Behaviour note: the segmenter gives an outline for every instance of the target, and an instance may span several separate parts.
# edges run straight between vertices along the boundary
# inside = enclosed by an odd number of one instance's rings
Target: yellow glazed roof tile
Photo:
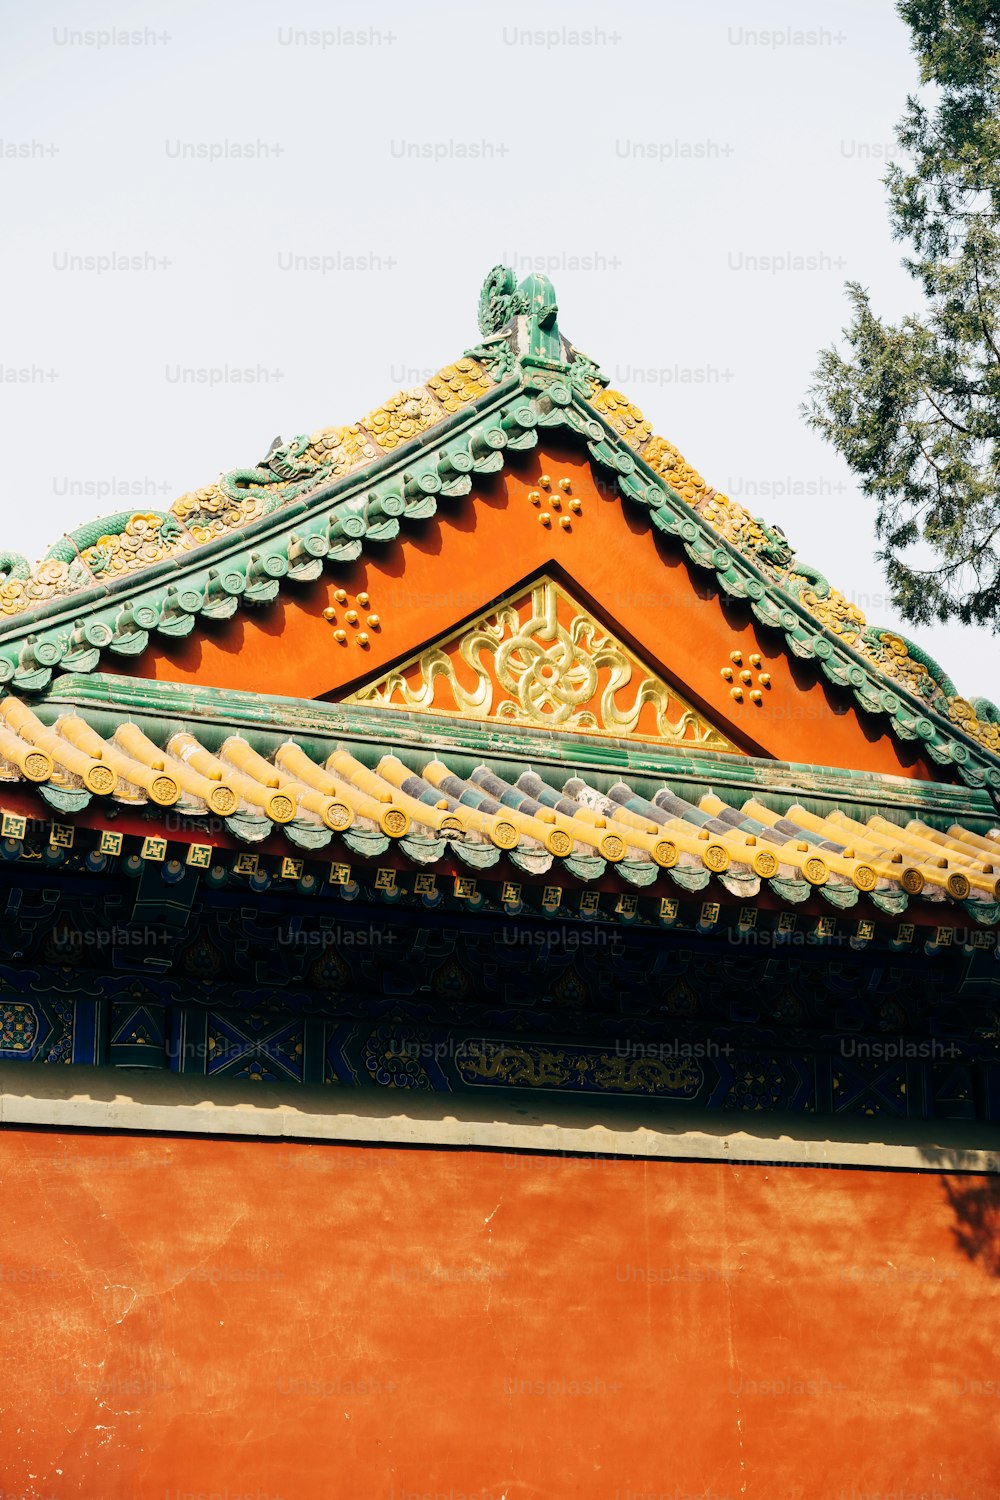
[[[512,784],[485,765],[465,776],[441,756],[425,751],[416,769],[384,750],[373,770],[347,749],[336,750],[321,763],[290,738],[268,757],[237,734],[211,748],[187,729],[165,735],[163,745],[132,721],[119,722],[111,734],[101,734],[79,713],[65,713],[50,727],[16,697],[0,701],[0,780],[51,799],[97,795],[106,802],[147,806],[150,812],[190,819],[190,838],[197,838],[200,819],[224,817],[232,837],[253,843],[276,831],[303,847],[320,847],[334,837],[360,835],[391,841],[419,862],[438,858],[447,847],[490,861],[510,854],[523,868],[542,872],[565,862],[590,879],[605,869],[643,886],[660,876],[703,883],[713,877],[743,897],[771,884],[782,899],[803,900],[811,890],[844,907],[867,895],[877,902],[887,894],[963,903],[984,922],[1000,920],[1000,840],[954,825],[945,830],[912,818],[905,827],[877,814],[862,822],[836,807],[822,816],[794,803],[781,815],[753,797],[736,809],[712,791],[690,804],[664,785],[650,802],[622,782],[606,793],[575,777],[558,786],[527,770]]]

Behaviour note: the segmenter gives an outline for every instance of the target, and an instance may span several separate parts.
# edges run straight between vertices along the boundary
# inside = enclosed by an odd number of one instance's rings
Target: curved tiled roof
[[[122,513],[77,529],[33,571],[23,558],[0,554],[0,682],[21,695],[45,692],[55,673],[93,671],[106,653],[128,657],[142,653],[153,634],[169,638],[189,634],[199,619],[220,619],[356,558],[369,543],[391,541],[405,524],[434,514],[439,497],[469,494],[475,474],[495,473],[517,452],[532,448],[548,428],[587,447],[593,464],[611,477],[625,502],[643,508],[650,524],[675,539],[695,566],[713,573],[724,595],[743,601],[763,624],[781,632],[792,654],[814,660],[825,678],[852,694],[862,709],[886,717],[899,739],[920,741],[931,761],[953,766],[968,784],[1000,791],[1000,713],[984,700],[966,701],[929,657],[896,633],[870,626],[857,608],[793,552],[783,535],[707,484],[623,395],[608,390],[596,366],[559,335],[553,289],[542,276],[532,276],[515,289],[512,273],[496,271],[488,280],[481,302],[482,343],[420,387],[399,393],[359,422],[274,445],[261,465],[224,474],[217,483],[184,496],[165,513]]]
[[[796,802],[779,812],[754,796],[735,806],[712,790],[697,797],[667,780],[637,787],[629,782],[521,768],[429,748],[404,758],[391,746],[370,746],[367,766],[345,742],[321,756],[290,735],[265,754],[241,734],[223,731],[211,747],[201,732],[172,724],[142,727],[122,713],[112,729],[103,716],[71,707],[47,724],[24,700],[9,696],[0,701],[0,779],[34,787],[50,806],[64,813],[81,813],[94,801],[145,811],[152,830],[166,825],[181,842],[196,840],[206,818],[222,819],[233,838],[252,846],[279,832],[293,848],[319,852],[333,846],[376,858],[393,845],[418,868],[449,858],[481,871],[504,861],[534,876],[561,868],[584,882],[614,874],[627,885],[646,887],[663,875],[686,891],[703,889],[714,879],[733,895],[749,899],[768,888],[782,905],[799,903],[817,892],[840,909],[864,899],[886,912],[901,912],[911,898],[963,905],[982,924],[1000,920],[1000,838],[953,824],[945,830],[913,817],[903,827],[879,814],[859,820],[840,807],[819,814]]]

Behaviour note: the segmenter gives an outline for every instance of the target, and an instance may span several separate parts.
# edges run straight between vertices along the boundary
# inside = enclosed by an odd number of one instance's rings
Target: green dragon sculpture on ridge
[[[323,475],[324,466],[305,456],[311,438],[304,434],[284,443],[276,438],[268,454],[259,466],[231,470],[220,477],[219,486],[225,496],[237,504],[255,498],[261,499],[260,514],[267,515],[301,493]],[[123,537],[140,516],[157,523],[160,544],[169,549],[181,542],[187,533],[184,525],[170,512],[152,510],[140,513],[133,509],[116,512],[87,522],[57,540],[44,555],[43,563],[61,563],[70,568],[70,580],[84,585],[88,578],[99,576],[111,562],[111,550],[102,544],[103,539]],[[26,556],[12,551],[0,552],[0,584],[13,580],[26,581],[31,579],[33,570]]]
[[[305,456],[311,441],[309,435],[303,434],[284,443],[277,438],[260,466],[249,468],[234,469],[220,477],[219,484],[224,494],[235,502],[242,502],[260,490],[263,500],[261,514],[267,515],[291,498],[295,498],[322,476],[325,467]]]
[[[31,565],[23,554],[11,551],[1,551],[0,556],[0,582],[6,582],[10,580],[20,580],[25,581],[30,579],[32,572]]]
[[[60,561],[71,565],[75,563],[85,549],[97,548],[102,538],[122,535],[137,513],[133,509],[115,513],[87,523],[59,539],[45,555],[45,561]],[[175,517],[166,512],[150,511],[149,515],[156,517],[160,523],[161,535],[167,542],[182,534],[183,529]],[[92,574],[102,571],[108,559],[99,555],[86,563]]]

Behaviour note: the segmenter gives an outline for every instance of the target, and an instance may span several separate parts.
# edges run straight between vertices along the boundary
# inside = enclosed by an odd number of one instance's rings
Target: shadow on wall
[[[920,1152],[928,1162],[940,1167],[945,1174],[942,1179],[942,1190],[954,1217],[952,1232],[957,1248],[974,1264],[989,1275],[1000,1276],[1000,1149],[992,1154],[991,1171],[984,1176],[981,1169],[973,1174],[969,1172],[971,1153],[927,1147]]]
[[[984,1177],[948,1176],[943,1181],[943,1190],[955,1216],[952,1232],[958,1247],[967,1257],[990,1275],[1000,1276],[1000,1176],[992,1175]]]

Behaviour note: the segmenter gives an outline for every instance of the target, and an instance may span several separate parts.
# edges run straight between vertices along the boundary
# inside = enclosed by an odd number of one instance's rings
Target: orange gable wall
[[[287,584],[274,605],[243,611],[219,627],[199,626],[185,641],[155,643],[128,671],[142,676],[306,698],[338,697],[412,654],[539,571],[549,570],[603,617],[613,631],[735,742],[753,755],[932,779],[942,775],[913,748],[897,744],[881,721],[865,719],[819,675],[817,664],[791,658],[777,634],[759,627],[746,607],[721,599],[711,575],[692,568],[675,543],[664,538],[616,494],[598,488],[588,461],[550,441],[545,452],[525,455],[493,480],[477,480],[478,495],[440,501],[438,515],[424,525],[404,526],[400,541],[371,548],[351,567],[338,568],[311,585]],[[773,682],[761,706],[734,703],[721,672],[735,650],[760,653]],[[537,507],[527,498],[545,472],[557,496],[559,479],[568,477],[583,512],[571,515],[564,493],[557,511],[545,494]],[[358,608],[358,626],[344,624],[344,611]],[[367,648],[353,640],[358,629],[369,629]],[[339,606],[334,596],[339,587],[349,592],[347,603]],[[347,644],[336,643],[334,629],[346,628]],[[332,625],[321,617],[327,607],[338,610]],[[368,607],[355,604],[359,591],[371,596]],[[364,624],[371,611],[380,618],[377,629]],[[544,509],[553,517],[549,527],[538,519]],[[568,531],[557,524],[563,515],[572,520]]]
[[[996,1178],[603,1159],[7,1129],[4,1133],[3,1493],[40,1500],[222,1497],[226,1500],[466,1500],[648,1500],[648,1496],[754,1500],[865,1500],[876,1495],[996,1500],[999,1466],[996,1243],[962,1254],[952,1197],[995,1203]]]

